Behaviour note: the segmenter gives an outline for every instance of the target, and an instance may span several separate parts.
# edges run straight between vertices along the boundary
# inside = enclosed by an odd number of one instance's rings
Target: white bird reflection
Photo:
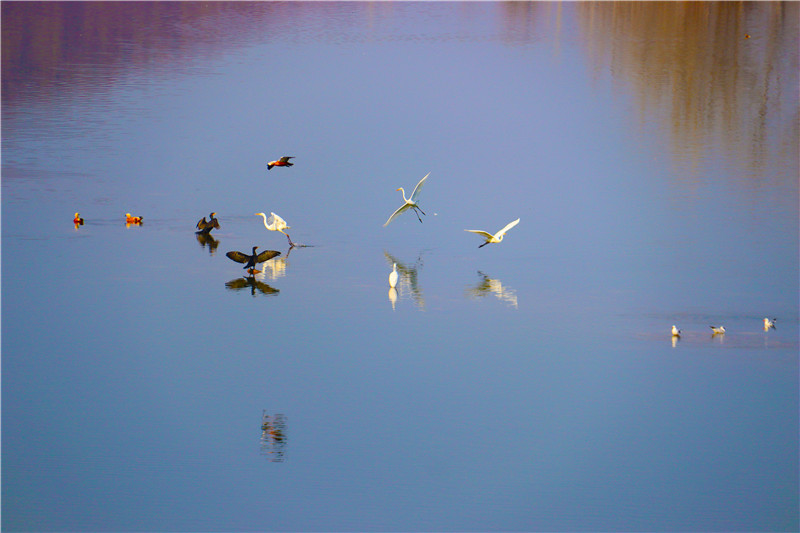
[[[483,297],[492,292],[498,299],[507,303],[515,308],[518,308],[518,302],[515,290],[503,285],[499,280],[491,278],[479,270],[477,274],[483,278],[474,288],[467,289],[467,293],[474,298]]]
[[[388,292],[388,297],[392,305],[393,312],[395,310],[398,297],[398,295],[397,291],[394,287],[390,287],[389,291]]]
[[[266,279],[273,280],[273,281],[286,275],[286,271],[288,264],[288,254],[284,257],[277,257],[262,264],[262,270],[258,273],[254,274],[257,280],[262,281]]]
[[[408,266],[404,263],[384,250],[384,254],[389,266],[396,265],[396,269],[398,276],[398,280],[396,285],[395,298],[403,299],[410,296],[414,300],[416,305],[421,309],[425,309],[425,302],[422,289],[419,287],[418,278],[418,270],[422,268],[423,264],[422,256],[420,255],[412,266]],[[390,291],[389,296],[391,301],[392,294]],[[393,300],[393,309],[395,303]]]

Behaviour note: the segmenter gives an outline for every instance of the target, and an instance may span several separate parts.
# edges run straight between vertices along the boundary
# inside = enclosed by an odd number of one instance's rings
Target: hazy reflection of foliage
[[[670,136],[676,161],[699,167],[714,146],[722,145],[730,159],[742,161],[746,167],[756,170],[768,167],[770,158],[796,158],[798,139],[798,20],[800,4],[792,2],[589,2],[576,4],[579,24],[597,77],[601,78],[604,72],[633,89],[643,119],[655,118]],[[778,146],[776,153],[768,153],[771,144]],[[792,160],[786,168],[792,168],[797,162]]]
[[[285,458],[287,443],[287,418],[282,414],[278,413],[274,415],[268,415],[265,409],[262,413],[261,430],[261,451],[262,455],[269,456],[272,462],[283,462]]]
[[[219,241],[207,233],[196,233],[196,237],[199,244],[203,247],[209,247],[209,252],[212,256],[214,254],[219,244]]]
[[[231,35],[262,35],[270,26],[279,25],[296,15],[294,7],[272,2],[2,2],[2,98],[4,103],[23,97],[30,98],[29,80],[36,79],[36,92],[74,91],[79,92],[95,86],[107,87],[109,82],[124,75],[124,71],[143,67],[159,61],[164,67],[167,62],[181,63],[198,52],[223,51],[241,40]],[[65,64],[72,65],[70,69],[61,68]]]
[[[399,260],[394,256],[384,251],[384,255],[388,263],[390,269],[395,262],[397,266],[398,278],[397,291],[401,298],[405,295],[410,294],[417,306],[423,309],[425,308],[425,302],[422,289],[419,287],[418,278],[418,271],[424,264],[421,254],[418,257],[413,266],[409,266]]]
[[[248,277],[242,277],[234,279],[225,283],[226,289],[234,291],[250,290],[252,296],[256,296],[256,291],[268,296],[273,296],[278,294],[280,290],[273,288],[264,282],[258,281],[253,275]]]
[[[493,279],[482,272],[478,270],[478,274],[481,278],[478,284],[474,287],[466,289],[467,294],[474,298],[483,297],[489,294],[493,294],[499,299],[509,304],[515,308],[518,308],[518,303],[516,293],[513,289],[504,286],[499,280]]]

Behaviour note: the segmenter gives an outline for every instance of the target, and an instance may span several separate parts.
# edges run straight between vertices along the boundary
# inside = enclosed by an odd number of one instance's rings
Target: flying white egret
[[[725,330],[726,331],[724,326],[714,327],[716,326],[709,326],[712,330],[712,336],[720,334],[725,334]]]
[[[291,247],[295,246],[290,237],[284,230],[290,228],[284,219],[283,219],[272,211],[269,218],[263,213],[255,213],[255,216],[262,216],[266,229],[280,232],[287,236],[288,241]]]
[[[466,231],[478,234],[485,238],[487,240],[483,244],[479,245],[479,248],[491,243],[500,243],[503,239],[506,232],[515,226],[519,223],[520,219],[518,218],[508,224],[503,228],[493,235],[485,231],[479,230],[464,230]]]
[[[430,173],[428,173],[417,183],[410,197],[411,198],[406,198],[404,189],[401,187],[395,190],[401,191],[404,200],[404,204],[396,210],[395,210],[383,226],[385,227],[390,223],[398,216],[409,209],[413,209],[420,222],[422,222],[418,212],[420,212],[424,215],[426,214],[420,209],[417,203],[417,198],[424,184]]]
[[[681,330],[680,330],[674,325],[672,325],[672,330],[671,330],[673,338],[674,337],[680,337],[681,335]]]
[[[389,275],[389,284],[391,288],[395,288],[397,284],[398,278],[398,273],[396,269],[396,263],[394,263],[392,272]]]
[[[774,322],[778,320],[775,318],[771,319],[771,321],[768,317],[764,317],[764,331],[767,331],[772,328],[772,329],[776,329],[775,323]]]

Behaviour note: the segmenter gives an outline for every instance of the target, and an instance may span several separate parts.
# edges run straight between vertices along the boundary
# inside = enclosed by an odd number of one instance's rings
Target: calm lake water
[[[497,531],[798,531],[798,204],[798,3],[2,3],[2,527],[4,531]],[[226,251],[280,250],[281,254],[250,279]],[[419,179],[431,173],[419,197],[423,223],[410,211],[382,227]],[[257,211],[285,217],[293,240],[310,246],[290,249],[284,235],[267,231]],[[482,240],[464,229],[496,230],[520,217],[501,243],[478,248]],[[222,227],[198,240],[194,224],[214,210]],[[267,161],[294,155],[292,168],[266,168]],[[395,262],[401,275],[395,295],[386,281]],[[126,227],[124,213],[144,216],[144,225]],[[763,317],[777,317],[777,328],[764,332]],[[724,325],[727,333],[712,337],[709,325]],[[72,226],[75,211],[86,224]]]

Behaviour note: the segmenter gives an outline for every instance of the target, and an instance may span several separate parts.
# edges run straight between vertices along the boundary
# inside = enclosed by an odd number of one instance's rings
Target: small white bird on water
[[[772,329],[776,329],[775,323],[774,322],[778,319],[774,318],[770,320],[767,316],[764,319],[764,331],[767,331],[772,328]]]
[[[410,198],[406,198],[404,189],[401,187],[396,190],[401,192],[405,203],[396,210],[395,210],[383,226],[385,227],[390,223],[398,216],[409,209],[413,209],[420,222],[422,222],[419,212],[425,215],[424,211],[420,209],[417,203],[417,198],[426,180],[430,173],[428,173],[418,182],[413,191]]]
[[[515,226],[519,223],[520,219],[518,218],[508,224],[503,228],[497,232],[493,235],[485,231],[481,230],[464,230],[466,231],[475,233],[480,235],[487,240],[483,244],[479,245],[479,248],[491,243],[500,243],[503,239],[506,232]]]
[[[709,326],[712,330],[712,336],[720,334],[725,334],[725,330],[726,331],[724,326],[714,327],[716,326]]]
[[[398,280],[398,274],[396,268],[396,263],[394,263],[392,272],[389,275],[389,284],[391,288],[395,288],[397,284]]]
[[[681,335],[681,330],[680,330],[674,325],[672,325],[672,330],[671,330],[673,338],[674,337],[680,337]]]

